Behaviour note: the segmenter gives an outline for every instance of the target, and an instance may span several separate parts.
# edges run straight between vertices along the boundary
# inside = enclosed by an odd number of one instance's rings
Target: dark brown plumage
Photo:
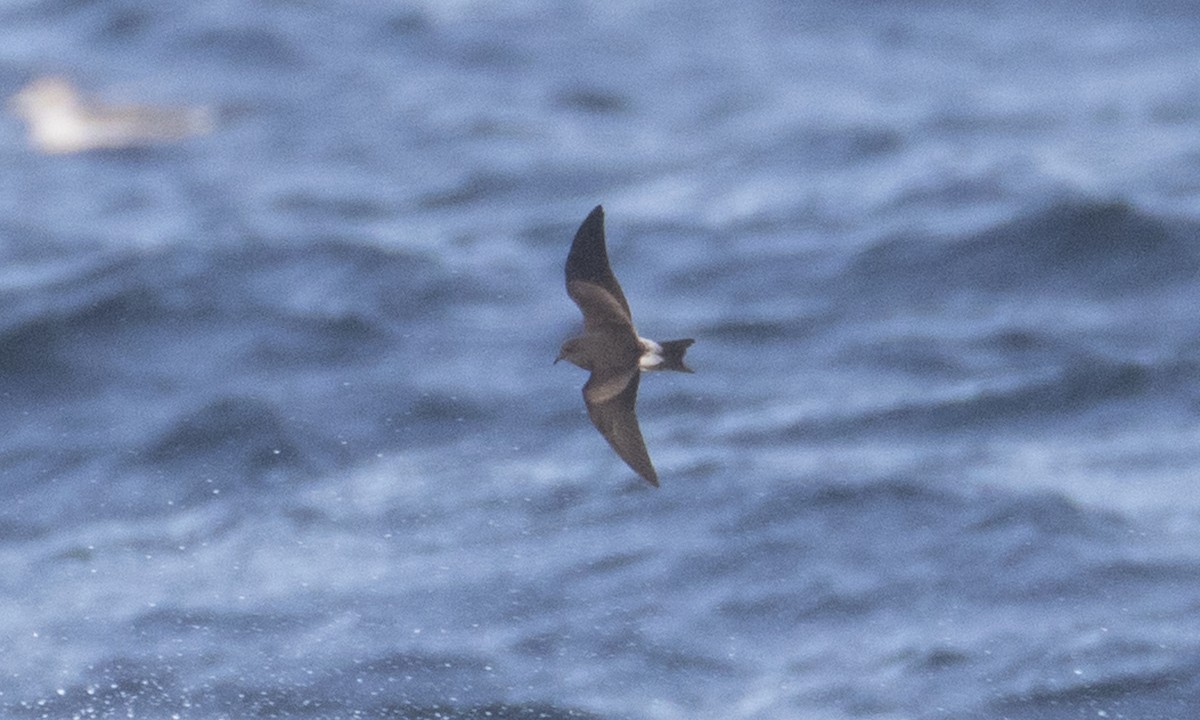
[[[582,391],[589,418],[621,458],[644,479],[657,487],[658,478],[645,446],[636,415],[636,401],[641,371],[650,370],[672,370],[692,372],[683,361],[685,351],[694,341],[690,339],[659,343],[639,337],[635,329],[627,301],[610,267],[605,244],[603,207],[597,206],[586,218],[575,235],[565,266],[567,292],[583,313],[584,335],[565,341],[557,359],[565,359],[592,373]]]

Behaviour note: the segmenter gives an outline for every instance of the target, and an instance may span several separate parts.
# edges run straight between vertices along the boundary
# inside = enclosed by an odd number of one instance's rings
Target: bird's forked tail
[[[655,370],[672,370],[689,373],[694,373],[692,369],[685,364],[684,357],[687,350],[695,341],[691,339],[680,339],[660,342],[662,361]]]

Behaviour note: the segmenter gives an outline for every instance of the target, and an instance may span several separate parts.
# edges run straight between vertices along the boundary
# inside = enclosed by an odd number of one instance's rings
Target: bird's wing
[[[568,280],[567,285],[567,293],[579,307],[583,315],[585,331],[589,333],[602,333],[611,335],[614,342],[635,343],[637,338],[632,322],[628,314],[619,303],[619,299],[615,297],[606,289],[589,281],[577,280]]]
[[[590,419],[620,457],[639,475],[654,486],[658,486],[658,478],[645,446],[636,415],[636,399],[640,374],[636,366],[627,372],[604,374],[595,371],[583,388],[583,395]]]
[[[606,249],[603,207],[598,205],[591,212],[580,226],[573,240],[566,263],[565,272],[568,290],[572,282],[583,281],[600,287],[613,297],[623,310],[626,317],[631,318],[631,313],[626,299],[610,267]]]

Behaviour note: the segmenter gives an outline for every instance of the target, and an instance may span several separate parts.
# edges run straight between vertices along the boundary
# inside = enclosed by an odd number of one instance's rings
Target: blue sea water
[[[217,132],[163,147],[62,156],[38,155],[11,114],[0,125],[0,718],[581,718],[612,720],[847,718],[1186,719],[1200,710],[1200,234],[1200,19],[1191,3],[695,2],[676,0],[163,3],[17,0],[0,7],[0,92],[9,96],[38,74],[66,74],[99,99],[216,107]],[[590,426],[579,395],[583,372],[551,361],[580,321],[562,286],[562,267],[575,227],[601,201],[607,210],[610,255],[643,335],[691,338],[694,373],[644,377],[639,417],[663,487],[640,482]]]

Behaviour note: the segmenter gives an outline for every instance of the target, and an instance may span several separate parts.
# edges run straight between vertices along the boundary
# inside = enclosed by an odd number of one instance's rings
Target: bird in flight
[[[641,371],[670,370],[693,373],[684,362],[685,353],[695,340],[686,339],[658,342],[640,337],[636,332],[627,301],[609,265],[605,241],[603,207],[597,205],[585,219],[575,235],[565,266],[567,293],[583,313],[584,334],[563,342],[556,362],[564,359],[592,373],[583,388],[584,401],[591,421],[626,464],[655,487],[659,485],[657,474],[648,455],[636,415],[636,398]]]

